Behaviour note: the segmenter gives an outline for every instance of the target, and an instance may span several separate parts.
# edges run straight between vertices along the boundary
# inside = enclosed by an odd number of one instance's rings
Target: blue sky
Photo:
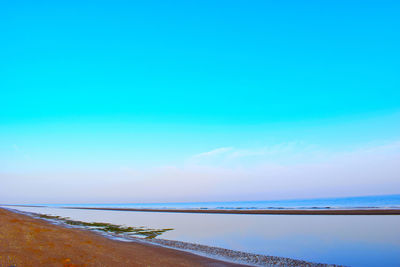
[[[25,184],[32,185],[19,195],[6,195],[0,202],[41,201],[55,202],[71,201],[65,191],[52,195],[60,185],[85,191],[90,184],[98,183],[98,193],[75,201],[169,201],[259,199],[395,193],[400,170],[395,163],[399,157],[400,123],[400,52],[399,17],[400,5],[398,1],[251,1],[84,1],[5,1],[0,4],[0,70],[3,75],[0,81],[0,177],[10,189]],[[182,183],[202,190],[185,194],[177,189],[159,187],[158,197],[119,191],[118,186],[147,189],[163,184]],[[334,177],[316,187],[314,179],[339,170],[343,162],[354,162],[337,174],[355,182],[346,186]],[[376,173],[360,166],[372,160]],[[250,184],[245,194],[239,190],[246,181]],[[115,185],[115,196],[107,191],[111,183]],[[306,186],[296,191],[295,186],[300,181]],[[259,190],[274,183],[276,188]],[[383,162],[393,162],[393,166],[382,166]],[[230,188],[219,189],[228,183],[233,184]],[[363,173],[369,172],[368,183]]]

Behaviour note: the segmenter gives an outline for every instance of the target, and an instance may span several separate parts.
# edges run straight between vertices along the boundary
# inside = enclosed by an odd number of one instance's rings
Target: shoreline
[[[75,209],[98,210],[120,211],[147,212],[156,212],[179,213],[188,213],[211,214],[227,214],[262,215],[400,215],[400,209],[338,209],[310,210],[312,209],[304,210],[271,210],[236,210],[202,209],[146,209],[124,208],[117,208],[83,207],[59,207],[65,209]]]
[[[33,232],[39,233],[46,232],[56,229],[59,233],[56,236],[62,236],[69,235],[68,240],[56,241],[51,242],[51,244],[56,243],[63,246],[65,242],[73,242],[80,241],[73,237],[73,234],[82,234],[87,235],[83,238],[96,238],[96,241],[86,241],[86,243],[94,243],[102,247],[121,247],[125,250],[130,247],[139,248],[148,252],[164,254],[169,253],[173,254],[173,260],[169,259],[169,264],[163,263],[162,266],[339,266],[332,264],[325,264],[309,262],[290,258],[261,255],[202,245],[178,241],[155,238],[149,240],[141,238],[107,233],[101,233],[85,228],[67,225],[57,220],[39,218],[38,214],[32,213],[0,208],[0,235],[5,232],[8,233],[10,225],[4,217],[11,217],[11,226],[18,227],[15,222],[26,224],[26,222],[33,224]],[[146,261],[146,265],[152,265],[161,266],[146,257],[141,261]],[[128,254],[124,253],[128,258],[136,254],[132,249]],[[52,253],[52,249],[47,248],[45,251],[47,255]],[[87,253],[96,253],[96,248],[92,248]],[[18,229],[18,237],[26,233]],[[24,254],[33,248],[28,248],[20,252]],[[45,244],[33,244],[33,246],[45,247]],[[185,261],[185,264],[176,264],[178,260]],[[81,249],[77,247],[76,249],[78,254],[82,254]],[[130,266],[142,266],[145,264],[135,264]],[[53,236],[46,235],[46,239],[52,238]],[[69,256],[64,259],[72,259],[75,257]],[[0,259],[5,257],[0,252]],[[21,264],[25,267],[31,265]],[[82,266],[74,264],[70,266]],[[42,231],[43,227],[48,229]],[[28,228],[32,231],[32,227]],[[0,245],[2,241],[0,237]],[[22,246],[26,246],[25,242]],[[105,246],[103,243],[109,244]]]

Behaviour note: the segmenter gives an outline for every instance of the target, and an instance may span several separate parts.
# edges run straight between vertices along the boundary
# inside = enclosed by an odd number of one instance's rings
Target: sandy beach
[[[131,242],[124,242],[108,239],[92,232],[83,230],[66,228],[61,226],[51,224],[43,220],[35,219],[25,215],[19,214],[0,208],[0,266],[62,266],[66,267],[81,266],[246,266],[216,260],[172,249],[157,246]]]

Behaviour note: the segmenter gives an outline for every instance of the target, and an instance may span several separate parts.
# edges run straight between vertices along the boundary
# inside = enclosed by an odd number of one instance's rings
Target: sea
[[[277,200],[249,201],[208,202],[180,202],[158,203],[97,203],[93,204],[81,203],[69,204],[71,203],[51,204],[45,204],[39,203],[38,206],[59,207],[95,207],[118,208],[137,208],[172,209],[246,209],[244,210],[253,209],[338,209],[400,209],[400,194],[396,194],[394,195],[366,196],[349,197],[327,198],[301,199]]]

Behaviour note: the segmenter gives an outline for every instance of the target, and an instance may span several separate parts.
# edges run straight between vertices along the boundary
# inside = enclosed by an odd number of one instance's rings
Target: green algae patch
[[[172,228],[158,229],[154,229],[143,227],[144,226],[139,227],[135,227],[119,225],[112,224],[108,223],[96,222],[87,222],[72,220],[69,218],[59,216],[55,216],[43,214],[38,214],[39,217],[45,219],[56,220],[61,221],[69,225],[86,227],[93,230],[97,230],[114,233],[116,234],[127,233],[131,235],[140,236],[144,237],[146,239],[152,239],[157,237],[165,232],[173,230]]]

